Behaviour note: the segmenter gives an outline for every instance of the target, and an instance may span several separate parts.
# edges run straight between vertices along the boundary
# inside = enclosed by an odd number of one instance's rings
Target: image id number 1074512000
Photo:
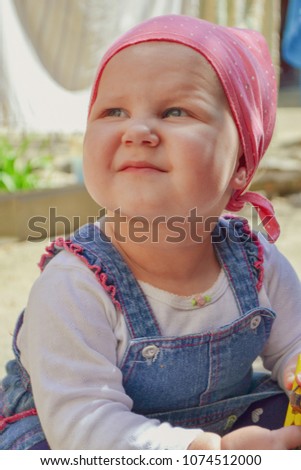
[[[262,462],[262,457],[258,454],[255,455],[249,454],[248,455],[242,454],[223,455],[219,454],[187,454],[183,456],[183,460],[182,464],[186,466],[200,466],[204,465],[219,466],[249,466],[256,465],[260,466]]]

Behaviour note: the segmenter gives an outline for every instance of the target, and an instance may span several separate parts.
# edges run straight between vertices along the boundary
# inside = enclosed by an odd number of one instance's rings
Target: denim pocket
[[[199,405],[200,395],[207,389],[208,383],[209,359],[209,346],[208,339],[203,336],[190,336],[177,339],[159,338],[149,338],[145,340],[134,340],[130,343],[129,348],[124,360],[124,366],[121,367],[124,379],[123,384],[127,394],[135,401],[133,411],[143,414],[154,412],[173,410],[185,407],[191,407]]]

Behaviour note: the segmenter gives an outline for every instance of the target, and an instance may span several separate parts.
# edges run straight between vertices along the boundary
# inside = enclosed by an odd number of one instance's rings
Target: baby
[[[49,247],[40,264],[42,273],[32,289],[27,307],[20,317],[14,336],[15,359],[8,364],[1,395],[0,448],[58,449],[291,449],[301,445],[301,429],[294,426],[283,428],[288,392],[292,387],[296,358],[301,349],[301,293],[299,280],[288,262],[271,243],[279,236],[279,227],[271,205],[262,195],[245,191],[272,137],[277,103],[276,80],[267,47],[262,37],[256,32],[218,26],[196,18],[170,15],[151,19],[133,28],[114,43],[101,62],[92,91],[84,147],[84,171],[86,187],[97,203],[106,209],[106,216],[98,222],[81,228],[70,240],[59,239]],[[247,201],[256,208],[269,238],[251,231],[245,219],[223,214],[224,209],[237,212]],[[271,374],[253,374],[252,364],[259,355]]]

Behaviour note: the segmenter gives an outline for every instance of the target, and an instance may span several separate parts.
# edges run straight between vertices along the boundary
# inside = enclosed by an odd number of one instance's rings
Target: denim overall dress
[[[64,249],[80,257],[93,272],[111,297],[114,304],[122,311],[130,336],[130,340],[120,366],[123,376],[123,385],[126,392],[133,400],[133,412],[186,428],[199,428],[223,435],[230,431],[237,418],[245,412],[249,406],[260,400],[284,393],[268,374],[253,374],[252,363],[261,353],[268,339],[275,316],[271,309],[259,307],[258,291],[262,283],[262,273],[261,247],[255,234],[251,233],[245,220],[229,217],[220,219],[212,234],[212,239],[219,261],[227,276],[240,313],[236,320],[216,330],[176,337],[167,337],[162,335],[154,314],[141,288],[119,253],[100,230],[93,225],[85,225],[69,240],[57,239],[48,249],[41,261],[42,270],[54,255]],[[24,312],[21,313],[14,335],[14,345],[15,359],[7,364],[7,375],[2,382],[2,391],[0,395],[0,449],[28,449],[45,439],[35,408],[29,377],[21,363],[16,341],[18,332],[22,324]]]

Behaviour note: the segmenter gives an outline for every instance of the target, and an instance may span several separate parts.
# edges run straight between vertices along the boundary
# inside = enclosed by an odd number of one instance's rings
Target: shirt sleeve
[[[150,419],[132,412],[132,400],[126,394],[122,384],[122,374],[117,365],[116,351],[117,341],[114,331],[116,324],[116,313],[110,298],[89,269],[72,255],[64,252],[56,256],[49,264],[33,286],[25,313],[24,320],[18,339],[22,363],[30,375],[34,398],[43,429],[51,449],[142,449],[186,449],[200,431],[199,429],[188,430]]]
[[[285,366],[290,358],[298,353],[301,353],[301,290],[300,281],[295,271],[289,262],[279,251],[275,245],[270,245],[263,237],[259,237],[264,247],[264,287],[267,293],[272,310],[276,313],[276,318],[273,325],[270,337],[263,353],[263,364],[267,369],[272,371],[272,378],[278,381],[279,385],[283,388],[283,375]]]

